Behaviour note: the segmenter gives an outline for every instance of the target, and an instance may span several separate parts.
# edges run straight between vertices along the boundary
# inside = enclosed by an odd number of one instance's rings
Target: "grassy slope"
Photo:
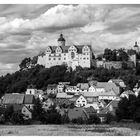
[[[51,136],[72,136],[93,136],[129,136],[140,135],[139,124],[125,124],[127,125],[123,124],[121,127],[121,124],[117,126],[115,125],[33,125],[13,126],[7,125],[9,126],[4,125],[0,125],[0,135],[26,135],[30,136],[28,135]],[[132,126],[130,127],[128,126]],[[133,126],[133,129],[132,127]]]

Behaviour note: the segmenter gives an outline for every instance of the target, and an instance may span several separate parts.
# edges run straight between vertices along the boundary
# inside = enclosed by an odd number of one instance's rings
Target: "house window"
[[[63,59],[66,60],[66,58]]]
[[[61,60],[61,58],[58,58],[58,60]]]
[[[86,59],[84,58],[83,58],[84,60]]]
[[[53,60],[56,60],[54,57]]]
[[[66,56],[65,52],[64,55],[65,56]]]
[[[51,58],[48,59],[51,60]]]

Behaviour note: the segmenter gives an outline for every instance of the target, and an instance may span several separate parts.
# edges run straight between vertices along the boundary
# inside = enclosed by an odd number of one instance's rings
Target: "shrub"
[[[96,115],[90,115],[89,119],[88,120],[88,124],[99,124],[100,122],[100,118]]]
[[[73,119],[72,120],[71,122],[75,124],[85,124],[86,122],[86,120],[85,120],[81,117]]]
[[[106,124],[110,124],[112,120],[113,122],[115,119],[115,115],[114,117],[111,113],[107,113],[106,118],[105,124],[106,122]]]

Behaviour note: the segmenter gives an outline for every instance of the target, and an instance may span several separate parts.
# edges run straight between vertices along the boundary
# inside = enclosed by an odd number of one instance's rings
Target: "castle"
[[[78,45],[66,46],[65,44],[65,40],[62,33],[60,36],[57,41],[58,42],[58,46],[47,46],[46,51],[38,56],[38,59],[37,64],[45,66],[45,68],[49,68],[53,66],[60,65],[64,64],[73,69],[74,69],[78,66],[80,66],[84,68],[90,68],[91,66],[92,57],[92,53],[91,46],[89,45]]]

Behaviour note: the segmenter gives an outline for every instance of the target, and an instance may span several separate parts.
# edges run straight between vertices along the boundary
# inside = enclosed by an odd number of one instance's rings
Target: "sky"
[[[133,47],[136,40],[140,45],[140,5],[118,5],[116,4],[112,5],[102,4],[98,5],[88,4],[90,5],[82,4],[69,4],[65,5],[45,4],[40,5],[38,4],[14,4],[10,5],[4,4],[0,4],[0,75],[4,75],[7,73],[12,73],[18,70],[18,66],[22,60],[26,57],[32,57],[36,55],[41,51],[45,49],[49,45],[57,45],[57,40],[60,33],[63,33],[64,37],[66,40],[66,45],[84,45],[92,45],[93,52],[96,54],[102,53],[105,48],[117,49],[118,48],[124,48],[129,49]]]

